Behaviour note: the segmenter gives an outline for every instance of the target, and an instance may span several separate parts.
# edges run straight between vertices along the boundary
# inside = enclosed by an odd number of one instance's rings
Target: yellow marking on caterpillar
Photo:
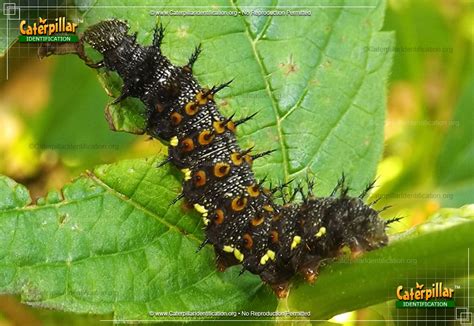
[[[184,180],[186,181],[191,179],[192,178],[191,175],[191,170],[187,168],[181,170],[184,175]]]
[[[175,136],[171,138],[170,143],[171,146],[176,147],[178,145],[179,141],[177,136]]]
[[[204,225],[208,226],[207,225],[209,224],[210,220],[206,217],[207,215],[207,213],[206,213],[204,214],[203,215],[203,221]]]
[[[270,205],[264,205],[263,207],[266,211],[271,212],[275,211],[274,210],[272,206]]]
[[[204,96],[206,92],[210,91],[207,89],[203,89],[203,90],[196,94],[195,98],[199,105],[204,105],[208,102],[208,98]]]
[[[300,243],[301,241],[301,237],[299,236],[294,236],[291,246],[291,249],[293,249],[297,247]]]
[[[203,206],[199,204],[194,204],[194,209],[195,207],[196,211],[202,214],[203,214],[204,217],[207,217],[207,213],[208,213],[207,209]]]
[[[325,235],[326,233],[326,229],[325,227],[321,227],[315,235],[316,238],[319,238]]]
[[[265,255],[261,257],[260,262],[261,265],[265,265],[269,259],[274,260],[275,260],[275,252],[268,250]]]
[[[244,256],[238,249],[234,249],[234,252],[233,250],[235,258],[239,261],[242,262],[244,258]]]
[[[275,252],[271,250],[268,250],[267,253],[268,257],[272,260],[275,260]]]
[[[230,246],[226,245],[223,247],[223,251],[225,252],[232,253],[234,250],[234,248]]]

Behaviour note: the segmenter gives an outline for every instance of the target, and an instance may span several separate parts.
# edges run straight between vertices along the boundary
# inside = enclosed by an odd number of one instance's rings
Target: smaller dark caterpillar
[[[262,188],[263,181],[257,181],[251,169],[253,161],[270,153],[251,154],[251,149],[243,150],[238,146],[234,129],[254,116],[234,121],[219,114],[213,95],[230,83],[208,88],[202,88],[192,74],[192,67],[200,52],[198,46],[184,67],[175,66],[163,55],[160,48],[165,30],[160,26],[155,29],[153,43],[149,46],[142,46],[136,42],[136,35],[128,35],[129,27],[124,21],[108,20],[89,27],[81,38],[81,42],[72,50],[61,50],[50,47],[43,48],[42,56],[52,54],[77,53],[90,67],[103,68],[117,72],[124,82],[122,93],[114,102],[118,102],[129,96],[138,98],[146,105],[147,134],[170,143],[169,156],[165,163],[170,162],[184,173],[183,192],[177,199],[185,198],[202,215],[206,230],[206,238],[201,247],[208,243],[213,245],[216,253],[218,269],[223,270],[232,265],[242,264],[243,269],[260,276],[263,281],[271,286],[279,297],[286,297],[290,281],[295,274],[302,274],[309,283],[315,280],[320,264],[325,260],[341,256],[343,248],[349,247],[354,254],[386,246],[388,239],[384,229],[396,219],[385,221],[380,218],[377,211],[364,203],[363,199],[374,184],[370,184],[357,198],[350,197],[343,177],[329,197],[315,197],[312,191],[313,183],[309,180],[305,191],[300,185],[288,196],[282,195],[283,205],[275,203],[276,194],[284,191],[285,185],[271,189]],[[84,43],[88,43],[103,55],[103,61],[94,64],[84,53]],[[295,202],[297,196],[301,197],[301,201]]]

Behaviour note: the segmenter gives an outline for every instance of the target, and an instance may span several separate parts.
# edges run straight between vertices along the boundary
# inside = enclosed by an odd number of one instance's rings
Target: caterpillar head
[[[323,256],[327,255],[331,252],[335,253],[335,249],[347,246],[351,249],[353,253],[364,252],[376,249],[385,246],[388,242],[388,238],[385,231],[386,227],[386,222],[380,218],[378,212],[364,203],[361,199],[347,196],[340,197],[315,198],[302,206],[300,214],[308,216],[307,220],[315,222],[305,227],[304,233],[309,244],[316,252],[321,251],[327,251]]]
[[[83,37],[84,41],[91,45],[93,48],[103,54],[105,52],[109,50],[117,48],[123,41],[127,36],[129,30],[129,26],[126,22],[119,20],[114,19],[112,20],[108,20],[102,21],[88,28],[84,33]]]
[[[346,203],[346,211],[353,216],[347,222],[349,230],[346,234],[346,244],[349,245],[354,253],[358,251],[364,252],[380,248],[388,244],[388,237],[386,233],[386,228],[387,224],[385,220],[381,219],[378,211],[365,204],[360,198],[342,198]]]

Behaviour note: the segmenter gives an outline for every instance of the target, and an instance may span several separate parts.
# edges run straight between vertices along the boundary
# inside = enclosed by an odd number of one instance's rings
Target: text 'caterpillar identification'
[[[252,161],[269,153],[252,154],[251,150],[242,150],[236,142],[235,128],[254,116],[235,120],[225,117],[220,113],[214,100],[215,94],[230,83],[208,88],[201,87],[193,76],[192,68],[201,50],[198,46],[185,66],[175,66],[162,54],[160,47],[165,31],[160,25],[155,29],[153,43],[147,47],[136,43],[136,35],[128,35],[129,28],[125,21],[108,20],[89,27],[81,38],[78,54],[89,66],[116,71],[123,81],[122,93],[114,102],[118,102],[130,96],[138,98],[146,105],[147,133],[169,143],[169,156],[166,160],[182,171],[184,176],[182,193],[177,199],[184,198],[202,215],[206,238],[202,245],[213,244],[219,269],[223,270],[232,265],[242,264],[243,270],[259,275],[264,282],[270,285],[279,297],[286,297],[290,282],[295,274],[301,274],[308,282],[314,282],[321,261],[340,256],[344,247],[349,247],[354,254],[378,248],[387,244],[386,226],[397,219],[385,221],[380,218],[378,212],[362,201],[372,184],[358,197],[350,197],[343,177],[330,197],[316,197],[312,191],[312,181],[308,180],[305,190],[299,185],[287,198],[283,194],[283,205],[275,201],[276,193],[283,192],[284,184],[274,189],[265,189],[262,181],[257,181],[252,171]],[[102,54],[103,60],[94,64],[85,56],[83,46],[84,41]],[[302,199],[295,202],[295,195]]]

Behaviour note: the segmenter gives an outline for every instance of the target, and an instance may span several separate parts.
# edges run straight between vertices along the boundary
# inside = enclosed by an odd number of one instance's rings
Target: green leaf
[[[109,99],[100,85],[94,72],[85,68],[83,63],[74,56],[62,56],[45,59],[54,61],[51,85],[51,99],[45,108],[35,117],[34,127],[39,149],[50,148],[58,152],[64,160],[68,159],[89,167],[99,163],[105,157],[112,161],[116,160],[121,149],[137,138],[132,135],[110,132],[107,127],[107,123],[104,118],[103,108]],[[67,75],[63,74],[67,69]],[[80,88],[75,85],[82,85]]]
[[[24,186],[17,184],[12,180],[5,177],[0,178],[0,198],[2,199],[0,202],[0,210],[5,210],[13,208],[20,208],[25,206],[31,203],[31,199],[29,195],[28,190]]]
[[[466,204],[474,203],[474,170],[471,163],[474,162],[474,142],[472,141],[474,137],[474,121],[472,109],[472,105],[474,102],[474,75],[472,75],[466,86],[455,111],[450,129],[448,133],[437,163],[437,170],[438,182],[442,189],[453,196],[449,201],[445,200],[444,204],[454,207]]]
[[[64,187],[60,194],[62,200],[49,196],[42,201],[42,205],[26,206],[30,201],[25,188],[4,177],[0,177],[0,192],[2,200],[2,209],[0,213],[0,293],[20,293],[24,303],[36,306],[76,312],[101,314],[115,312],[115,319],[149,319],[149,311],[235,311],[249,307],[253,300],[260,299],[253,306],[273,310],[277,301],[255,276],[248,274],[238,277],[239,269],[235,268],[225,273],[218,273],[214,266],[214,253],[210,247],[206,247],[198,254],[194,253],[203,238],[199,218],[193,213],[184,214],[180,205],[168,206],[180,185],[173,173],[167,168],[155,169],[156,161],[152,159],[122,162],[114,165],[99,166],[94,172],[90,172]]]
[[[115,312],[115,319],[147,319],[149,311],[238,311],[248,309],[256,311],[273,311],[276,304],[274,296],[255,276],[247,274],[238,277],[238,267],[219,274],[213,266],[213,252],[206,246],[198,256],[194,252],[203,236],[195,213],[183,214],[182,208],[168,206],[180,184],[168,168],[155,169],[156,159],[122,161],[113,165],[105,165],[67,185],[61,193],[61,201],[46,199],[40,206],[26,206],[29,202],[25,188],[4,177],[0,177],[0,193],[3,198],[15,198],[0,213],[0,293],[20,293],[24,302],[32,305],[69,311],[101,314]],[[387,300],[387,289],[394,289],[399,282],[425,271],[428,278],[445,271],[446,266],[465,270],[467,265],[467,252],[474,229],[474,206],[443,210],[426,223],[410,230],[394,239],[388,247],[368,253],[358,260],[341,259],[323,268],[314,287],[296,282],[288,299],[279,303],[292,311],[311,311],[311,319],[326,319],[338,313],[352,310]]]

